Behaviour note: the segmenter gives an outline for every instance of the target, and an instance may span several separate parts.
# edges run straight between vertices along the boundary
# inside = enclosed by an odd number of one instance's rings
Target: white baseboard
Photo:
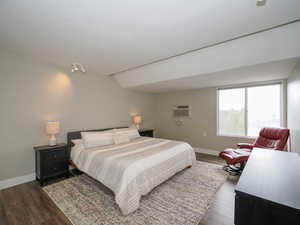
[[[33,174],[30,174],[18,177],[8,179],[0,181],[0,190],[1,190],[14,186],[28,182],[35,180],[35,173],[31,173]]]
[[[195,152],[197,152],[211,155],[218,156],[219,152],[220,151],[215,150],[202,148],[196,147],[194,147]]]

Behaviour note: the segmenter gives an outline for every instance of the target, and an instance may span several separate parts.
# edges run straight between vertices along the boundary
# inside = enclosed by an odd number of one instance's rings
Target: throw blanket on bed
[[[79,168],[81,170],[95,179],[99,181],[112,190],[115,194],[115,199],[121,210],[124,215],[134,211],[139,207],[139,203],[141,196],[150,192],[153,188],[188,166],[192,165],[195,161],[195,155],[194,151],[190,145],[184,142],[173,141],[162,139],[142,137],[134,140],[129,143],[89,149],[76,149],[72,150],[72,159]]]

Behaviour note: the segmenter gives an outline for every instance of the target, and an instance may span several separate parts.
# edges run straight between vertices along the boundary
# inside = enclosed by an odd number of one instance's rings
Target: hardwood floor
[[[47,196],[41,189],[38,184],[34,181],[0,191],[0,225],[72,225],[64,215]],[[219,190],[216,195],[213,203],[199,225],[233,225],[234,201],[234,187],[237,181],[235,177],[234,179],[228,179]],[[197,160],[209,162],[210,163],[223,164],[222,160],[215,156],[197,153]]]
[[[220,165],[224,165],[224,160],[216,156],[212,155],[205,154],[196,152],[196,159],[200,161],[204,161],[210,163],[218,164]]]
[[[36,182],[32,182],[24,184],[20,185],[7,189],[0,191],[0,207],[1,211],[0,218],[0,224],[3,225],[68,225],[72,225],[64,215],[55,205],[41,189]]]
[[[202,220],[199,225],[234,225],[234,188],[238,181],[238,177],[229,177],[225,183],[221,187],[218,191],[212,204],[208,210],[206,214]],[[196,153],[197,160],[217,164],[224,165],[224,161],[216,156],[208,155],[206,154]]]

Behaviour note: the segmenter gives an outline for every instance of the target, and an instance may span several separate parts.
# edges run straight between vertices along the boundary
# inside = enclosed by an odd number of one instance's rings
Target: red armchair
[[[253,144],[245,143],[238,143],[238,149],[227,149],[219,153],[219,157],[225,160],[227,164],[223,169],[233,174],[240,174],[245,165],[245,164],[249,157],[253,148],[263,148],[275,150],[285,151],[287,150],[286,146],[289,135],[289,129],[283,128],[262,128],[257,138]],[[239,163],[239,167],[235,166]]]

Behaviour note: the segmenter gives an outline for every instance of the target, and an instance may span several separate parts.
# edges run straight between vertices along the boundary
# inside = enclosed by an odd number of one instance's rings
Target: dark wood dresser
[[[300,225],[300,156],[296,153],[285,152],[261,149],[254,149],[240,178],[235,190],[236,194],[235,199],[235,225]]]
[[[139,130],[140,137],[141,136],[152,137],[154,137],[154,130],[152,129],[143,129]]]
[[[49,145],[42,146],[38,146],[34,147],[35,153],[36,176],[36,180],[39,181],[41,186],[43,185],[46,180],[56,177],[60,175],[64,175],[69,176],[68,165],[68,161],[67,144],[62,143],[54,146],[47,146]]]

